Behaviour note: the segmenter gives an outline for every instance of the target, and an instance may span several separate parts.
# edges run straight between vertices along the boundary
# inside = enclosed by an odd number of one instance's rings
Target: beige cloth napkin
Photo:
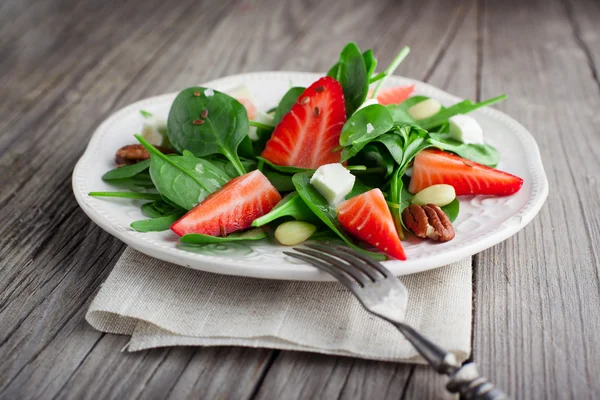
[[[367,313],[349,291],[336,282],[307,282],[267,280],[221,275],[193,270],[154,259],[128,247],[90,306],[85,319],[96,329],[106,332],[131,335],[128,351],[135,351],[157,347],[182,345],[205,346],[231,345],[305,351],[391,361],[423,362],[413,348],[392,325]],[[401,278],[408,288],[409,298],[406,322],[414,327],[442,346],[455,352],[462,362],[470,355],[472,276],[470,259],[466,259],[449,266]]]

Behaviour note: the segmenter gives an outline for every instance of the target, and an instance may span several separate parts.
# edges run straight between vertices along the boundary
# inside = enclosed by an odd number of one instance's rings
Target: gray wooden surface
[[[82,319],[88,304],[125,247],[92,223],[78,207],[70,190],[70,174],[96,125],[115,110],[131,102],[229,74],[265,70],[324,71],[347,40],[356,40],[361,47],[372,47],[384,66],[404,43],[414,50],[398,73],[429,82],[462,97],[483,98],[507,92],[511,99],[498,107],[528,126],[538,141],[551,187],[548,201],[536,219],[520,233],[474,258],[473,357],[491,380],[517,398],[563,398],[582,399],[600,397],[600,177],[600,3],[594,0],[410,1],[279,1],[275,0],[165,1],[157,0],[133,1],[3,0],[0,7],[0,399],[45,398],[90,398],[375,399],[445,398],[443,380],[424,367],[301,353],[239,348],[173,348],[121,354],[127,338],[95,332]]]

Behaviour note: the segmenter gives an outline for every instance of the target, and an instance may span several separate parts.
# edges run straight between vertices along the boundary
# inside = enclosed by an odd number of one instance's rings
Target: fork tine
[[[362,260],[352,256],[345,253],[346,248],[338,248],[331,246],[326,246],[322,244],[305,244],[305,246],[314,249],[318,250],[341,259],[347,262],[351,265],[356,267],[368,276],[373,282],[377,280],[383,278],[373,270],[373,268]]]
[[[380,263],[354,249],[348,247],[344,247],[337,245],[332,244],[331,247],[346,253],[352,255],[361,260],[375,269],[385,276],[388,277],[395,277],[392,273]]]
[[[311,256],[320,260],[328,263],[341,270],[354,279],[363,287],[370,282],[370,278],[359,269],[344,262],[320,251],[302,248],[294,248],[294,250]]]
[[[337,268],[330,265],[322,261],[306,255],[302,254],[283,251],[283,253],[294,258],[296,258],[308,263],[327,273],[331,275],[335,278],[341,283],[345,286],[353,291],[356,289],[356,283],[351,279],[343,272]]]

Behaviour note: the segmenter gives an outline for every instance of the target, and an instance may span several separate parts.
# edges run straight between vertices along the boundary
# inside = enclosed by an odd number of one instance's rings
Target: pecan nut
[[[413,204],[404,209],[402,216],[405,225],[416,235],[422,238],[428,238],[443,242],[449,241],[455,237],[455,232],[451,222],[448,217],[439,206],[432,204],[428,204],[421,206]]]
[[[135,164],[136,163],[150,158],[149,152],[140,144],[130,144],[132,145],[127,145],[121,148],[116,152],[115,159],[116,162],[119,166]],[[164,154],[168,154],[175,152],[173,150],[157,146],[155,147]]]

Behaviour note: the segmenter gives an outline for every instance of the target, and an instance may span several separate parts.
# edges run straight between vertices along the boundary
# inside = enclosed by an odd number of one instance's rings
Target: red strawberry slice
[[[281,200],[281,196],[264,175],[258,169],[244,175],[234,178],[220,189],[210,195],[203,201],[171,225],[171,230],[180,236],[190,233],[196,233],[214,236],[225,236],[230,233],[250,227],[253,220],[266,214]]]
[[[379,104],[383,105],[396,104],[400,104],[409,97],[412,93],[414,89],[415,85],[411,83],[411,85],[395,87],[381,90],[377,96],[377,100]]]
[[[517,192],[522,186],[523,182],[521,178],[499,170],[485,166],[463,158],[451,153],[435,149],[428,149],[418,153],[414,160],[413,170],[409,188],[410,193],[417,193],[423,189],[436,184],[448,184],[454,187],[457,196],[478,194],[493,195],[509,195]]]
[[[393,219],[384,197],[380,189],[376,188],[352,198],[340,204],[337,208],[338,219],[341,225],[352,235],[365,242],[374,246],[383,252],[391,256],[400,260],[406,260],[406,256],[395,227]]]
[[[340,151],[332,152],[339,144],[339,139],[341,130],[346,120],[346,116],[342,86],[338,81],[330,77],[325,77],[318,80],[305,90],[290,110],[276,127],[261,156],[277,165],[315,169],[325,164],[340,162]]]

